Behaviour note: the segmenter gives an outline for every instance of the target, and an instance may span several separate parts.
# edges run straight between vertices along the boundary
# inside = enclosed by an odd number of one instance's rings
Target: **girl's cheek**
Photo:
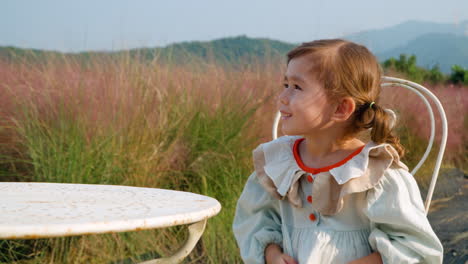
[[[296,105],[296,106],[301,104],[301,99],[297,97],[294,97],[294,96],[290,98],[290,104],[292,105]]]

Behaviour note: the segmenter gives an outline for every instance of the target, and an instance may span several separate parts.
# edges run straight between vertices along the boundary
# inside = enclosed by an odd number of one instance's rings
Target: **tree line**
[[[419,83],[424,82],[428,82],[432,84],[447,83],[459,85],[468,85],[468,70],[463,67],[459,65],[452,65],[450,74],[445,74],[441,72],[438,64],[434,65],[432,68],[428,69],[416,65],[416,61],[417,59],[415,55],[408,56],[405,54],[401,54],[398,59],[392,57],[392,58],[385,60],[382,64],[383,68],[385,72],[394,71],[404,74],[409,80]]]

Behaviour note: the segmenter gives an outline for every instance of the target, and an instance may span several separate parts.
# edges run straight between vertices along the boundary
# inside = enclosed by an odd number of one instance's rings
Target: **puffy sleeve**
[[[367,215],[371,223],[371,232],[369,236],[369,242],[373,250],[380,253],[384,264],[397,263],[442,263],[443,255],[443,248],[440,241],[434,232],[426,216],[421,196],[416,182],[411,174],[406,170],[401,168],[393,169],[388,168],[385,172],[384,175],[374,187],[367,192],[367,206],[364,213]]]
[[[270,243],[275,243],[282,246],[281,218],[279,214],[279,200],[275,198],[265,190],[259,182],[255,171],[250,176],[238,201],[233,224],[233,230],[244,263],[264,263],[264,251],[266,246]]]

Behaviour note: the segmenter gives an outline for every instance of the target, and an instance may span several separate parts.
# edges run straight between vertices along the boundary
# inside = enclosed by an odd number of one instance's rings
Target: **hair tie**
[[[375,103],[376,102],[371,102],[369,106],[369,108],[373,108],[372,107]]]

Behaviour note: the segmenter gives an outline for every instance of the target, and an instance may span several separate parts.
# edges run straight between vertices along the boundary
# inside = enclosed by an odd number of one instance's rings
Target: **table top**
[[[45,183],[0,182],[0,239],[27,239],[101,233],[131,231],[165,227],[192,223],[200,221],[215,215],[220,211],[221,205],[216,199],[193,193],[163,189],[110,185]]]

